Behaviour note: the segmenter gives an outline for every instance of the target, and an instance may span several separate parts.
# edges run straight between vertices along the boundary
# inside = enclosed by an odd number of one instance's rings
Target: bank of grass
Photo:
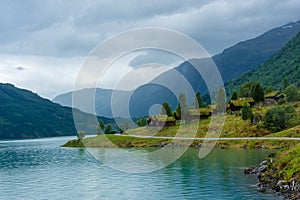
[[[228,138],[239,137],[300,137],[300,125],[292,128],[281,131],[282,132],[273,133],[265,128],[262,123],[255,124],[251,124],[249,120],[242,120],[238,113],[232,115],[228,114],[226,116],[223,124],[220,116],[215,116],[214,125],[211,124],[212,120],[211,118],[197,121],[188,122],[184,124],[176,123],[176,126],[160,128],[156,127],[140,127],[126,131],[124,134],[129,135],[151,136],[184,137],[192,137],[201,138],[205,137],[210,126],[217,127],[222,127],[222,131],[220,137]],[[112,147],[111,143],[120,147],[156,147],[165,145],[173,141],[167,139],[151,138],[141,138],[126,136],[106,135],[104,136],[99,136],[91,138],[85,138],[83,141],[75,140],[70,141],[63,146],[70,147]],[[254,148],[268,148],[273,149],[293,146],[299,142],[295,141],[266,140],[231,140],[227,141],[218,141],[216,146],[224,148],[227,147]],[[253,109],[253,112],[262,116],[270,107],[260,107]],[[296,103],[291,103],[299,114],[300,110],[300,102],[294,102]],[[191,146],[200,146],[203,142],[200,140],[195,140]]]
[[[123,136],[113,135],[108,134],[106,135],[101,135],[94,137],[86,138],[82,140],[71,140],[62,146],[65,147],[88,147],[92,148],[103,147],[154,147],[163,146],[171,142],[167,139],[147,138],[148,139],[127,136]]]
[[[272,169],[267,172],[266,175],[276,175],[276,178],[279,179],[290,180],[293,178],[300,180],[300,144],[288,149],[284,149],[278,152],[274,159],[275,163],[274,161],[269,168]]]
[[[86,138],[82,140],[72,140],[63,145],[65,147],[90,147],[92,148],[103,147],[159,147],[164,146],[169,144],[178,146],[187,144],[193,147],[198,147],[202,145],[203,140],[195,140],[190,143],[181,143],[179,142],[175,144],[171,139],[150,138],[143,138],[133,137],[129,135],[102,135],[94,137]],[[234,147],[239,148],[262,149],[260,148],[271,149],[278,149],[288,147],[292,147],[298,144],[300,141],[278,140],[260,140],[258,136],[258,139],[254,140],[235,140],[217,141],[216,147],[223,148]],[[147,133],[154,136],[165,136],[172,137],[174,136],[173,132],[176,127],[168,127],[163,129],[157,133],[153,128],[142,127],[130,130],[126,133],[135,135],[135,131],[140,131],[144,133],[143,136],[150,136]],[[263,137],[299,137],[300,125],[280,132],[266,135]],[[222,133],[220,137],[231,138],[226,134]],[[189,128],[193,125],[195,126],[195,122],[194,124],[184,125],[184,126]],[[238,137],[244,137],[237,134],[232,134],[231,137],[237,136]],[[202,134],[201,130],[199,135],[197,131],[197,137]],[[246,135],[245,137],[250,137]]]

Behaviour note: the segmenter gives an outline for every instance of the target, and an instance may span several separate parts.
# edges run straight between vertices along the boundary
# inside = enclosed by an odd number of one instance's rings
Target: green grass
[[[78,140],[72,140],[63,145],[63,147],[88,147],[92,148],[101,147],[116,147],[114,146],[121,147],[156,147],[160,145],[165,145],[171,142],[169,141],[171,140],[164,139],[148,138],[146,139],[142,138],[130,137],[126,136],[108,135],[99,135],[101,136],[92,137],[83,139],[82,141]]]
[[[243,121],[238,113],[233,115],[227,114],[225,119],[225,123],[223,125],[220,116],[215,116],[214,127],[222,127],[222,131],[220,137],[230,138],[237,137],[300,137],[300,125],[275,133],[273,133],[265,128],[262,123],[256,124],[251,124],[249,120]],[[203,119],[199,121],[192,121],[181,125],[180,122],[176,122],[176,126],[160,128],[156,127],[140,127],[126,131],[124,134],[131,135],[153,136],[182,137],[191,137],[202,138],[206,136],[209,127],[212,120],[211,118],[207,119]],[[124,137],[120,136],[110,135],[102,136],[104,135],[95,137],[83,139],[83,142],[76,140],[70,141],[63,146],[72,147],[109,147],[113,146],[112,143],[117,146],[122,147],[156,147],[165,145],[173,141],[165,139],[149,138]],[[229,147],[252,148],[264,148],[275,149],[293,146],[299,142],[295,141],[267,140],[239,140],[241,141],[232,140],[230,141],[218,141],[216,145],[218,147]],[[257,113],[262,116],[271,107],[260,107],[253,109],[253,112]],[[298,114],[300,111],[300,102],[290,103],[294,106]],[[203,141],[195,140],[191,146],[200,146]]]
[[[300,179],[300,144],[297,145],[287,150],[283,150],[277,153],[277,154],[274,159],[275,161],[270,167],[269,165],[269,169],[273,169],[274,170],[270,170],[264,175],[267,176],[276,176],[276,178],[280,179],[289,180],[292,178]]]

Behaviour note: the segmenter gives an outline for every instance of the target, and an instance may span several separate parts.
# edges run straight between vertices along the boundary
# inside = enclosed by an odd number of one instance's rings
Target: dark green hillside
[[[38,95],[27,90],[17,88],[10,84],[0,84],[0,139],[32,138],[47,137],[58,136],[75,135],[77,131],[76,131],[73,120],[72,109],[67,107],[63,107],[48,100],[40,97]],[[78,114],[82,115],[86,119],[90,118],[91,116],[77,110]]]
[[[239,77],[227,83],[226,86],[227,91],[229,94],[231,90],[235,90],[239,87],[244,83],[248,81],[256,81],[261,82],[264,87],[271,85],[275,88],[273,89],[282,90],[283,88],[283,81],[285,77],[288,79],[289,83],[292,83],[300,87],[300,31],[296,36],[283,47],[280,51],[275,54],[268,60],[256,69],[246,73]]]

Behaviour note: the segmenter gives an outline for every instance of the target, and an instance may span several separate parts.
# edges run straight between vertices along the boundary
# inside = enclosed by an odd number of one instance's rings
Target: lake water
[[[223,199],[254,200],[281,199],[276,195],[257,192],[255,185],[257,181],[255,177],[246,176],[242,173],[245,167],[253,166],[263,160],[270,152],[265,150],[225,149],[214,149],[205,159],[198,159],[198,149],[191,149],[178,160],[172,164],[160,170],[149,173],[134,174],[118,171],[105,166],[91,156],[88,151],[84,149],[62,148],[60,146],[71,138],[66,137],[61,138],[41,139],[34,140],[14,141],[5,142],[0,140],[0,200],[21,199],[27,200],[58,199],[71,200],[82,199],[86,200],[101,199],[168,199],[172,200],[195,199]],[[125,163],[124,159],[120,164]]]

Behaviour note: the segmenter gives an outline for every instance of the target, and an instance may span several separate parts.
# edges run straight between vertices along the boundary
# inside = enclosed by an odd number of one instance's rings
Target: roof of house
[[[244,106],[245,102],[246,104],[246,105],[250,106],[250,103],[254,103],[254,101],[252,97],[248,98],[240,98],[236,100],[231,100],[230,103],[231,104],[235,106],[239,106],[240,107]]]
[[[208,108],[215,109],[217,108],[217,105],[215,104],[210,104],[208,107]]]
[[[160,122],[170,122],[175,121],[177,120],[173,117],[169,117],[166,115],[156,115],[158,116],[153,116],[151,117],[153,121],[154,120]]]
[[[189,114],[192,116],[198,116],[199,114],[202,115],[211,115],[212,111],[212,108],[200,108],[198,109],[191,109],[189,110]]]
[[[282,96],[283,95],[284,96],[286,95],[278,91],[274,91],[272,92],[271,92],[265,95],[265,98],[274,98]]]

